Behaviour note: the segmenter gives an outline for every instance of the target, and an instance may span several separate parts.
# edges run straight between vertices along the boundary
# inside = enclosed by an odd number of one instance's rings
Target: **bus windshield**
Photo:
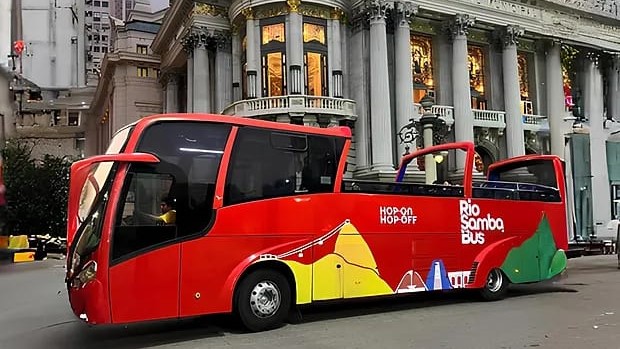
[[[105,188],[115,163],[111,162],[103,162],[93,165],[80,193],[78,216],[80,224],[76,236],[76,244],[74,260],[77,256],[78,260],[71,263],[72,267],[79,265],[79,258],[84,256],[92,251],[99,243],[101,235],[100,232],[101,217],[103,216],[106,199],[106,192]],[[113,137],[105,154],[117,154],[122,151],[131,133],[132,127],[127,127],[122,129]]]

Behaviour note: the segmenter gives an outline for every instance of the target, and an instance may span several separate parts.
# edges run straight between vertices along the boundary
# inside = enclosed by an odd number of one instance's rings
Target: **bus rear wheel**
[[[248,330],[257,332],[276,328],[282,325],[288,314],[291,306],[291,293],[290,286],[286,278],[282,274],[272,270],[263,269],[255,271],[244,277],[237,289],[235,300],[235,306],[236,314],[241,322]]]
[[[500,269],[494,267],[489,273],[485,285],[481,290],[480,293],[483,299],[489,301],[493,301],[503,299],[506,295],[509,282],[508,278],[504,274]]]

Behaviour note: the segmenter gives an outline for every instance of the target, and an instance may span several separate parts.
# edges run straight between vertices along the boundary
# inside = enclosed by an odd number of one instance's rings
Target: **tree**
[[[5,233],[16,235],[27,234],[25,235],[48,234],[55,236],[64,236],[66,232],[66,212],[68,196],[68,188],[71,159],[64,157],[58,157],[47,155],[41,160],[34,159],[32,155],[33,143],[16,140],[10,140],[2,151],[4,159],[4,177],[7,190],[6,194],[7,202],[7,217]]]

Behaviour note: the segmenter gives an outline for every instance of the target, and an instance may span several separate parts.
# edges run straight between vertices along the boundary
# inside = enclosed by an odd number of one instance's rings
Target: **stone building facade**
[[[163,13],[152,13],[133,11],[127,22],[119,21],[112,24],[112,32],[114,45],[103,59],[101,75],[90,109],[90,117],[86,126],[88,141],[86,147],[89,154],[98,153],[105,149],[113,133],[121,127],[142,117],[162,112],[162,88],[158,82],[160,61],[158,56],[154,55],[150,48],[152,41],[159,29]]]
[[[161,58],[159,80],[164,97],[164,112],[208,112],[319,126],[349,125],[354,131],[354,150],[350,158],[352,175],[361,178],[392,178],[400,156],[415,144],[400,143],[399,130],[421,117],[420,101],[425,95],[434,98],[433,112],[444,120],[449,130],[444,141],[473,141],[485,165],[502,158],[530,153],[552,153],[567,158],[575,207],[572,211],[576,235],[601,234],[606,224],[618,211],[613,202],[620,175],[614,172],[620,149],[610,136],[617,128],[615,118],[620,114],[618,80],[620,41],[620,13],[615,2],[603,0],[585,2],[570,0],[424,0],[410,1],[360,0],[276,1],[268,0],[206,1],[174,0],[151,47]],[[460,159],[452,159],[449,165],[452,172],[462,170]]]

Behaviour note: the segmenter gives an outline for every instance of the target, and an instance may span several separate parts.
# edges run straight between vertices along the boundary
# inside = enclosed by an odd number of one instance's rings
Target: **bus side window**
[[[244,127],[239,130],[229,166],[223,204],[228,205],[262,199],[307,194],[329,192],[333,191],[338,164],[344,145],[344,140],[333,137],[276,132],[248,127]]]
[[[176,215],[175,198],[173,193],[176,183],[175,178],[169,174],[157,173],[151,169],[134,166],[128,173],[121,198],[113,240],[112,256],[113,260],[176,238],[175,213]]]

